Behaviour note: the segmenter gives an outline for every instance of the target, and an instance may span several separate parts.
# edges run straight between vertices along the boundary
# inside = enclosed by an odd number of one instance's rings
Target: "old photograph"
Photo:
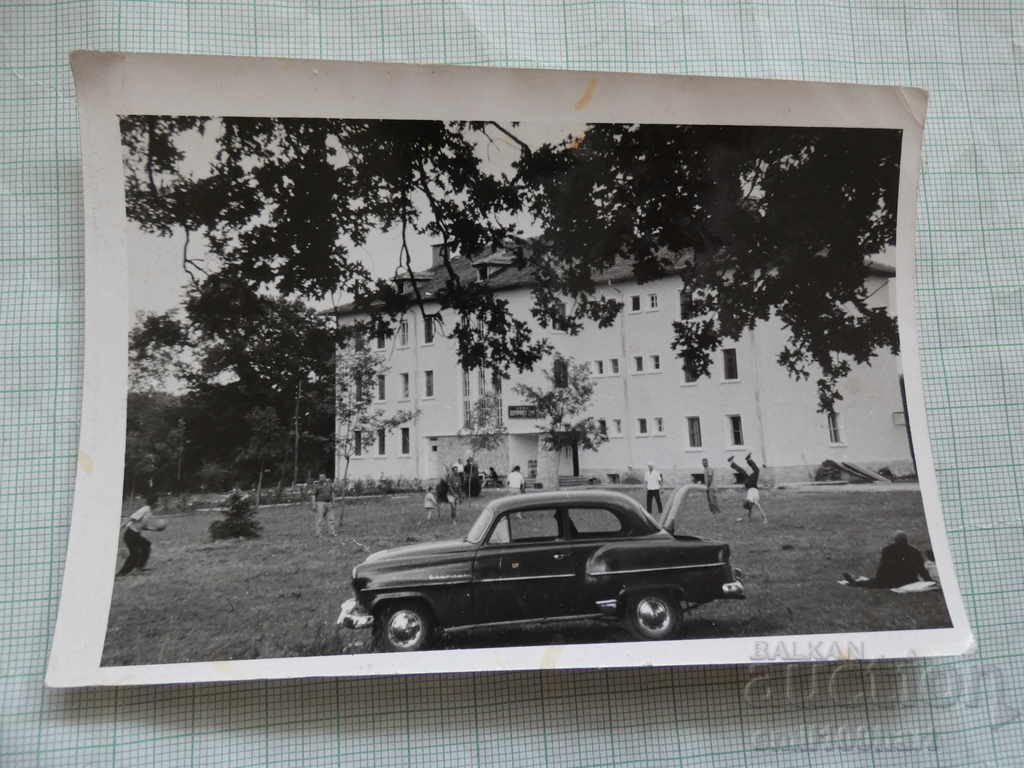
[[[901,139],[899,130],[654,124],[241,118],[124,115],[121,126],[132,308],[122,526],[103,664],[122,665],[505,646],[859,632],[950,627],[917,481],[899,353],[894,260]]]
[[[927,428],[914,310],[913,242],[926,94],[902,88],[754,80],[216,57],[83,53],[73,60],[81,114],[86,251],[84,384],[76,492],[60,606],[47,676],[49,686],[116,685],[285,678],[901,658],[965,653],[973,647],[942,516]]]

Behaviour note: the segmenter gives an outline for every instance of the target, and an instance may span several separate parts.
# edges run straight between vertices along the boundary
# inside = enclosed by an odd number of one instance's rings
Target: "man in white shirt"
[[[518,464],[512,468],[507,477],[506,481],[508,488],[515,493],[525,493],[525,481]]]
[[[652,514],[652,501],[656,501],[659,515],[663,515],[663,508],[660,493],[663,482],[663,478],[661,473],[655,469],[653,464],[649,463],[647,472],[645,478],[647,492],[646,497],[646,506],[648,514]]]
[[[123,539],[129,553],[121,568],[116,575],[121,576],[126,575],[136,569],[143,571],[150,555],[151,547],[151,542],[140,533],[145,529],[153,514],[153,508],[157,506],[158,501],[155,494],[149,494],[146,499],[146,504],[131,514],[124,525],[124,534]]]

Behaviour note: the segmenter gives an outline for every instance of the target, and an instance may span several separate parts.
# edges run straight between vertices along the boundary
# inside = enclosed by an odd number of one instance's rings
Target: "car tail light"
[[[728,562],[729,558],[729,546],[725,546],[720,548],[718,552],[718,562],[723,563]]]

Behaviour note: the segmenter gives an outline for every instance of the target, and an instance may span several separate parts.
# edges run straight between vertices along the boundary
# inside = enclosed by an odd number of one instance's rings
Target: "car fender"
[[[383,603],[399,600],[403,600],[412,599],[419,600],[427,604],[435,618],[437,617],[437,608],[432,599],[429,595],[422,591],[414,590],[401,590],[378,593],[373,595],[369,602],[368,612],[375,615],[377,611]]]

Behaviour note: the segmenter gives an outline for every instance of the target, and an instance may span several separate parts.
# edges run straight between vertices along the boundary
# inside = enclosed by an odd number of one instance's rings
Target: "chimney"
[[[444,260],[444,253],[447,249],[445,245],[441,243],[431,245],[432,251],[432,267],[440,266]]]

